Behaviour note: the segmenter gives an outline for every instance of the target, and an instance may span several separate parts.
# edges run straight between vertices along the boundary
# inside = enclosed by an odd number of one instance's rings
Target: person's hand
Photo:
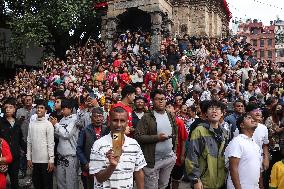
[[[106,156],[109,160],[110,164],[110,166],[115,167],[119,164],[118,163],[120,157],[119,156],[117,157],[114,156],[114,152],[111,148],[106,154]]]
[[[33,161],[29,160],[27,161],[27,165],[29,169],[32,169],[33,165],[32,166],[32,162]]]
[[[194,189],[203,189],[203,185],[201,181],[199,179],[199,182],[195,184],[194,185]]]
[[[159,138],[160,143],[161,142],[166,140],[170,138],[164,133],[160,133],[158,136]]]
[[[185,159],[185,155],[181,155],[180,159],[182,164],[184,163]]]
[[[50,122],[51,122],[53,126],[57,123],[58,123],[57,118],[50,116]]]
[[[89,168],[89,164],[87,164],[89,163],[85,164],[83,168],[84,170],[88,170]]]
[[[54,163],[48,163],[47,171],[50,173],[53,172],[54,168]]]
[[[269,166],[269,159],[268,158],[264,158],[263,161],[263,168],[264,170],[268,170]]]
[[[126,126],[124,133],[124,134],[129,135],[131,131],[131,128],[128,126]]]

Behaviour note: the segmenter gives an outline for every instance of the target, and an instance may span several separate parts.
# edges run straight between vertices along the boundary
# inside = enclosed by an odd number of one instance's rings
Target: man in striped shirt
[[[136,140],[135,140],[126,136],[125,135],[122,147],[122,154],[119,156],[115,156],[114,153],[112,143],[112,137],[113,133],[124,132],[127,125],[128,116],[126,110],[121,107],[116,107],[111,110],[110,115],[110,127],[111,133],[101,138],[95,142],[92,148],[90,157],[90,161],[89,166],[90,174],[95,176],[94,179],[94,189],[113,188],[120,188],[133,189],[133,173],[134,173],[136,184],[137,189],[144,189],[144,173],[142,169],[146,164],[145,158],[139,145]]]

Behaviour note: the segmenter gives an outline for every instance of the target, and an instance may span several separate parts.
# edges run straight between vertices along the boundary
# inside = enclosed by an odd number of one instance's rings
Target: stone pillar
[[[150,53],[153,54],[159,51],[161,43],[162,35],[161,37],[162,23],[162,13],[160,12],[152,12],[151,15],[151,28],[152,38],[150,50]]]
[[[115,36],[118,23],[118,19],[116,18],[108,18],[107,22],[106,35],[106,47],[109,54],[112,50],[112,47],[114,39]]]

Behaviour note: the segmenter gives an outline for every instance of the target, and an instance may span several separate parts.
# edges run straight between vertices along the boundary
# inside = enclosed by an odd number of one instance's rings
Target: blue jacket
[[[91,149],[93,145],[93,144],[97,139],[96,134],[94,130],[93,124],[91,124],[81,130],[79,134],[76,151],[77,157],[78,157],[81,164],[81,165],[85,165],[89,162],[90,158]],[[109,129],[104,125],[102,127],[101,133],[101,137],[106,135],[109,133]]]

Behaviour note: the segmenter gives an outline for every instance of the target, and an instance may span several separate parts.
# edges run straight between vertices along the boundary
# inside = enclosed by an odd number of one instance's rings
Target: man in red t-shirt
[[[121,101],[111,106],[111,109],[117,107],[121,107],[127,111],[128,115],[128,126],[125,131],[126,136],[127,135],[131,134],[134,130],[132,128],[132,111],[131,104],[133,104],[135,97],[135,89],[134,87],[130,85],[126,85],[122,90],[121,94],[122,98]]]

